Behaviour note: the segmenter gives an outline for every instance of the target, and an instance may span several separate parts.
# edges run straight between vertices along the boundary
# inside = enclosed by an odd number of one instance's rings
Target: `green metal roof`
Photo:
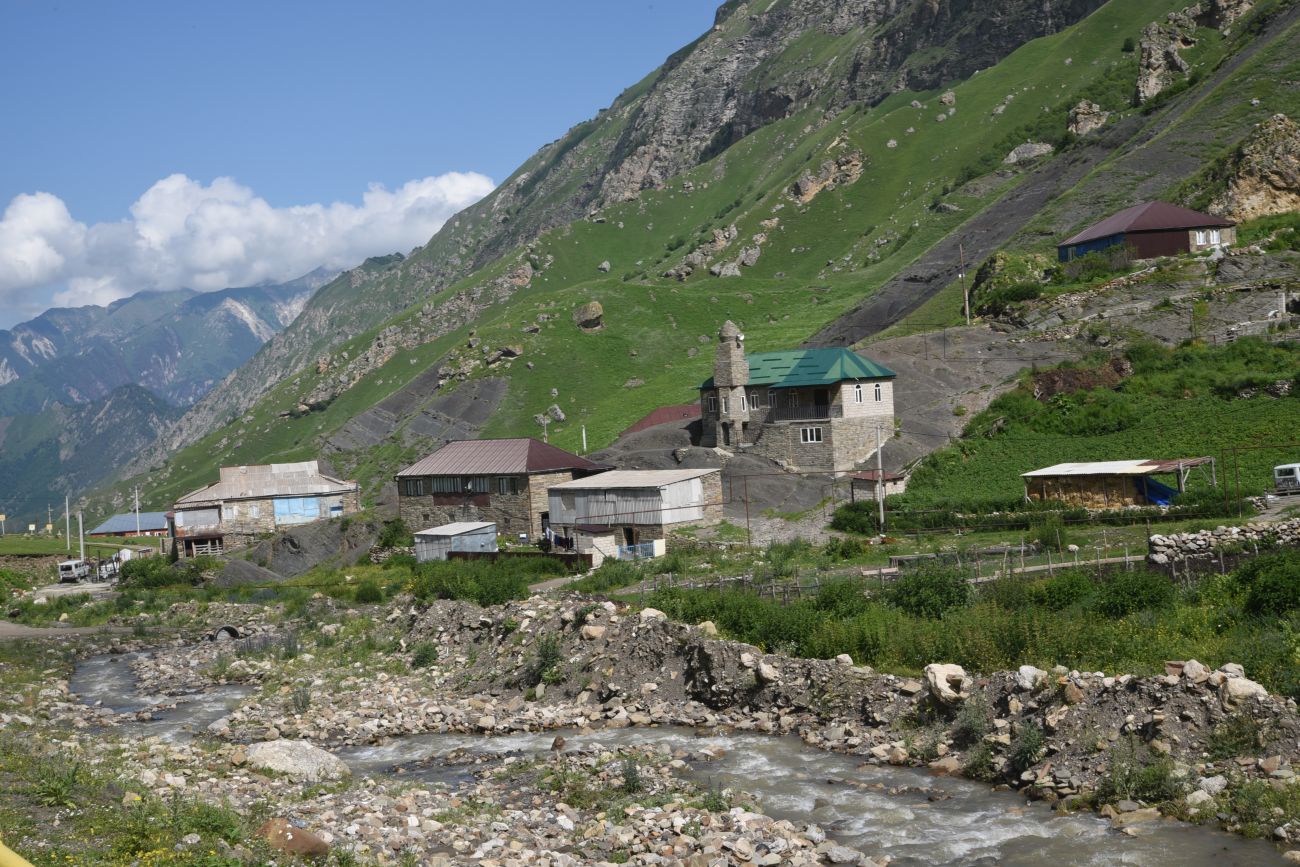
[[[749,384],[776,387],[792,387],[830,385],[845,380],[894,378],[896,374],[887,368],[848,349],[842,348],[821,348],[745,354],[749,367]],[[708,388],[714,387],[714,380],[712,376],[699,387]]]

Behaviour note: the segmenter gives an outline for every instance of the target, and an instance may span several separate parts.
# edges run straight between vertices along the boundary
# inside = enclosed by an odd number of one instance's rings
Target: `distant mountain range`
[[[98,483],[151,443],[164,427],[246,361],[297,317],[316,290],[336,273],[319,270],[287,283],[201,293],[190,290],[139,293],[109,305],[52,310],[0,333],[0,508],[17,521],[43,514],[47,504]]]

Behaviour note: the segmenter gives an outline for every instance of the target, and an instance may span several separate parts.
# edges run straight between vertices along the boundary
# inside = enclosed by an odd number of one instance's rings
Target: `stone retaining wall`
[[[1300,518],[1274,523],[1254,523],[1231,527],[1221,526],[1216,529],[1166,535],[1151,535],[1148,541],[1148,562],[1159,566],[1191,559],[1209,559],[1223,553],[1257,552],[1282,547],[1300,547]]]

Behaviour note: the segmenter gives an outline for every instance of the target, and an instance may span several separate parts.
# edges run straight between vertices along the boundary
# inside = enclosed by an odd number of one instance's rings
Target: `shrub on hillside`
[[[959,572],[938,566],[924,566],[913,571],[902,574],[888,591],[887,598],[892,605],[915,617],[940,618],[947,611],[965,604],[969,598],[970,589],[964,577]]]
[[[122,565],[121,578],[123,585],[136,588],[157,588],[181,584],[192,585],[197,584],[201,581],[203,569],[210,565],[210,558],[195,560],[180,561],[174,564],[160,556],[151,556],[131,560]]]
[[[376,542],[376,548],[411,547],[414,543],[412,532],[408,528],[403,519],[399,518],[385,522]]]
[[[1054,575],[1042,584],[1041,593],[1042,604],[1052,610],[1059,611],[1084,603],[1096,592],[1097,585],[1089,575],[1082,570],[1071,569]]]
[[[1248,613],[1258,616],[1282,615],[1300,607],[1300,558],[1291,553],[1275,553],[1255,558],[1237,570],[1234,577],[1235,582],[1246,591],[1244,607]]]
[[[1137,570],[1116,573],[1101,584],[1091,604],[1099,613],[1112,618],[1119,618],[1138,611],[1162,607],[1172,602],[1175,596],[1175,588],[1168,578],[1156,572]]]

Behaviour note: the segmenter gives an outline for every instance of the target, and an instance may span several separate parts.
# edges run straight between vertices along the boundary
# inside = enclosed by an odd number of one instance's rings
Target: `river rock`
[[[256,834],[267,842],[269,848],[307,858],[321,858],[328,855],[330,847],[323,839],[309,831],[294,827],[281,817],[268,821],[257,830]]]
[[[972,681],[961,666],[953,664],[942,664],[932,663],[925,667],[924,672],[931,697],[945,706],[957,704],[969,697],[969,691]]]
[[[1219,697],[1224,710],[1230,712],[1240,709],[1255,700],[1268,697],[1267,691],[1262,685],[1243,677],[1228,677],[1219,688]]]
[[[599,640],[603,638],[606,631],[606,627],[592,624],[587,624],[582,627],[580,632],[581,636],[584,640],[593,641]]]
[[[1048,678],[1048,672],[1031,665],[1022,665],[1016,673],[1015,678],[1017,686],[1021,691],[1032,692],[1039,688]]]
[[[643,608],[639,614],[639,618],[642,622],[656,620],[666,620],[666,614],[658,609],[652,608]]]
[[[696,628],[707,637],[713,638],[717,638],[719,634],[718,630],[713,621],[706,620],[698,624]]]
[[[336,756],[306,741],[281,739],[253,744],[247,750],[247,761],[252,767],[284,773],[294,778],[310,782],[338,779],[350,775],[350,768]]]

